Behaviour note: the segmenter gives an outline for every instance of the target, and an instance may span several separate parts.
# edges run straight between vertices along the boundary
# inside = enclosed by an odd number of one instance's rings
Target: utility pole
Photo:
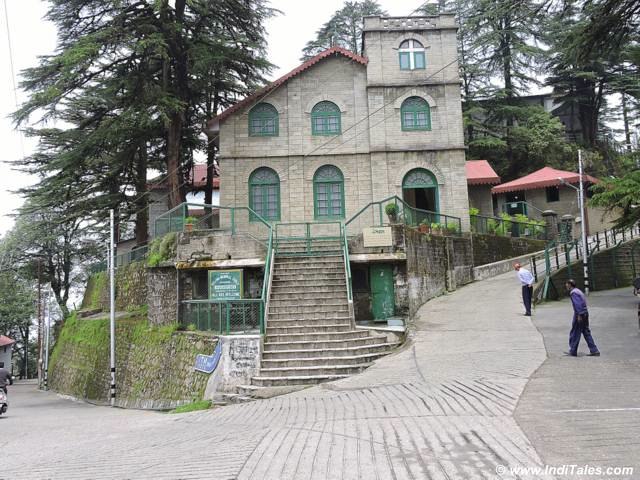
[[[44,367],[44,391],[48,390],[48,367],[49,357],[50,335],[51,314],[50,309],[50,293],[48,290],[46,298],[46,316],[47,320],[46,325],[45,350]]]
[[[115,263],[114,259],[115,243],[114,209],[110,209],[110,233],[109,256],[110,299],[110,375],[111,379],[110,390],[110,402],[111,406],[115,406],[116,390],[116,369],[115,346]]]
[[[37,301],[38,305],[37,308],[38,330],[38,358],[37,371],[39,388],[42,388],[42,376],[43,354],[43,323],[42,306],[41,283],[41,271],[42,257],[37,257]]]
[[[583,172],[582,152],[578,148],[579,176],[579,194],[580,212],[581,222],[582,244],[582,251],[583,269],[584,281],[585,295],[589,295],[589,285],[588,262],[587,228],[585,220],[584,197]]]

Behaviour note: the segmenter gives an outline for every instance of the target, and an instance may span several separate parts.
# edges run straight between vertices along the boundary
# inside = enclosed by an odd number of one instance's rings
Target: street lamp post
[[[560,177],[557,178],[562,184],[577,191],[580,210],[581,228],[582,258],[585,294],[589,295],[589,284],[588,261],[588,251],[586,225],[585,217],[584,200],[583,170],[582,153],[579,148],[578,153],[579,181],[579,189],[569,183],[564,179]]]

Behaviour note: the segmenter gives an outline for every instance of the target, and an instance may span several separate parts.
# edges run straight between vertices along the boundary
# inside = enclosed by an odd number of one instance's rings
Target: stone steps
[[[282,342],[270,342],[264,344],[264,352],[274,351],[289,350],[318,349],[322,349],[339,348],[361,346],[370,346],[379,343],[379,339],[372,336],[345,340],[340,339],[324,340],[305,340]]]
[[[266,327],[266,332],[267,336],[297,333],[300,334],[307,333],[330,332],[345,332],[353,330],[350,322],[346,323],[331,323],[324,325],[298,325],[300,324],[277,327],[271,326]]]
[[[283,386],[305,386],[317,384],[329,381],[333,381],[348,377],[350,374],[335,374],[333,375],[318,375],[296,376],[271,377],[260,375],[261,376],[252,377],[251,382],[252,385],[264,387]]]
[[[288,303],[284,305],[278,304],[275,305],[269,304],[269,315],[276,314],[299,314],[297,315],[313,313],[314,314],[334,314],[338,313],[343,314],[348,314],[348,305],[346,299],[342,302],[330,302],[296,305],[292,305]],[[308,318],[308,316],[304,315],[301,318]]]
[[[314,367],[340,365],[359,365],[369,363],[383,356],[387,355],[387,351],[382,351],[378,353],[368,353],[360,355],[344,356],[307,357],[298,357],[283,359],[263,359],[262,362],[263,369],[273,369],[289,367]]]
[[[270,318],[267,322],[267,328],[272,327],[302,327],[307,326],[311,327],[318,326],[343,324],[352,326],[349,315],[338,316],[340,315],[328,316],[309,317],[304,319],[300,317],[294,316],[287,316],[283,314],[277,318],[271,318],[273,315],[269,315]]]
[[[359,373],[371,365],[373,363],[358,363],[354,364],[340,364],[309,366],[292,366],[273,368],[265,368],[261,367],[260,374],[261,377],[289,377],[312,376],[341,375],[349,375]]]
[[[310,341],[347,340],[365,338],[369,338],[369,332],[365,330],[352,330],[348,331],[319,331],[297,333],[275,334],[267,334],[264,341],[264,345],[275,343]]]
[[[301,358],[344,357],[371,354],[384,352],[388,353],[390,350],[399,345],[396,343],[388,342],[383,338],[377,343],[366,345],[312,349],[314,348],[296,349],[291,349],[287,350],[281,349],[263,352],[262,358],[265,360],[272,360],[292,358]]]
[[[277,392],[283,393],[292,388],[296,389],[342,378],[358,373],[370,366],[372,362],[389,353],[397,344],[387,341],[386,336],[377,336],[369,330],[355,330],[349,310],[344,262],[340,241],[314,242],[313,251],[323,250],[331,255],[305,255],[306,242],[295,242],[279,243],[276,252],[266,324],[266,335],[264,339],[260,374],[251,379],[251,384],[238,388],[242,395],[261,397]]]

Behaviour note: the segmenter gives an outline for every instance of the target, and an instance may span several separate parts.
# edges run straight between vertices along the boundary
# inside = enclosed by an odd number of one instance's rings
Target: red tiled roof
[[[487,160],[470,160],[465,162],[466,177],[468,185],[492,185],[500,183],[500,178],[490,165]]]
[[[296,68],[264,87],[230,107],[212,119],[208,121],[208,125],[216,121],[222,121],[238,110],[249,105],[261,96],[265,95],[274,90],[288,81],[322,60],[332,55],[340,55],[367,66],[368,59],[343,48],[336,46],[322,52],[308,60]]]
[[[14,344],[15,342],[16,341],[4,335],[0,335],[0,347],[2,347]]]
[[[561,178],[567,183],[573,184],[579,182],[579,173],[558,170],[551,167],[545,167],[541,169],[523,177],[491,188],[493,194],[524,190],[529,190],[553,186],[557,186],[563,183],[558,179]],[[592,183],[599,183],[597,178],[587,175],[583,176],[584,181]]]
[[[207,168],[206,164],[193,164],[192,175],[193,184],[191,185],[193,189],[200,189],[206,187],[206,180]],[[148,188],[151,190],[159,190],[167,188],[166,179],[161,182],[158,182],[153,179],[148,182]],[[220,188],[220,178],[217,176],[213,178],[213,189],[215,190]]]
[[[207,172],[207,164],[194,164],[193,169],[193,188],[203,188],[206,186]],[[213,189],[220,189],[220,177],[213,177]]]

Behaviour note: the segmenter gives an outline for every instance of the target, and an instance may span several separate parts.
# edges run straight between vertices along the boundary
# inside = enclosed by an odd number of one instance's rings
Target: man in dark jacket
[[[12,384],[12,378],[11,374],[8,370],[4,368],[4,362],[0,362],[0,389],[2,389],[5,393],[6,395],[7,391],[6,385],[7,386]]]
[[[577,356],[577,351],[581,337],[583,335],[590,351],[589,356],[600,356],[600,353],[593,339],[589,326],[589,315],[587,305],[586,297],[580,289],[576,288],[576,283],[572,278],[565,283],[565,287],[569,293],[570,298],[573,306],[574,313],[571,332],[569,338],[569,352],[564,352],[570,356]]]

